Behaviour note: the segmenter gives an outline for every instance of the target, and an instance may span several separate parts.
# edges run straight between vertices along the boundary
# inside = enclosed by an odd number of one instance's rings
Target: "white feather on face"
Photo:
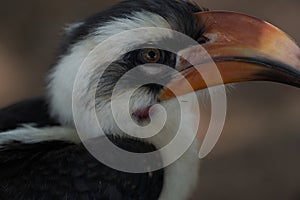
[[[0,142],[0,148],[1,150],[2,145],[6,145],[12,142],[16,141],[21,142],[27,144],[31,144],[46,141],[50,141],[59,140],[71,142],[76,143],[80,143],[80,140],[77,134],[75,129],[71,128],[63,127],[59,126],[55,127],[43,128],[36,128],[32,126],[27,125],[23,125],[25,126],[14,130],[3,132],[1,133]]]
[[[101,121],[102,128],[107,133],[123,135],[123,132],[117,127],[111,114],[109,103],[115,99],[105,99],[105,96],[101,97],[96,97],[100,102],[96,107],[98,117],[93,114],[90,109],[94,107],[94,95],[99,78],[99,73],[103,73],[108,62],[112,62],[118,59],[126,52],[130,49],[134,48],[146,41],[155,42],[164,37],[172,37],[172,32],[166,30],[158,33],[157,31],[147,32],[146,34],[128,35],[113,42],[115,43],[105,42],[110,37],[127,30],[139,29],[143,27],[155,27],[171,29],[171,27],[166,20],[158,15],[147,12],[138,12],[127,18],[116,19],[100,27],[91,35],[73,45],[70,49],[69,54],[62,57],[49,76],[50,82],[48,89],[48,94],[50,99],[51,115],[57,118],[63,125],[74,126],[72,103],[77,113],[81,113],[82,117],[78,125],[79,131],[83,130],[89,134],[89,138],[95,136],[99,136],[99,129],[96,125],[98,120]],[[165,176],[164,187],[160,199],[163,200],[177,200],[186,199],[195,186],[197,181],[199,164],[197,154],[198,145],[196,141],[181,158],[173,164],[165,169]],[[158,135],[146,140],[152,143],[159,149],[173,138],[177,131],[178,115],[176,107],[176,102],[171,101],[163,104],[173,113],[167,113],[171,117],[164,128]],[[153,96],[148,94],[146,91],[140,90],[132,100],[132,109],[142,108],[154,104]],[[194,126],[191,125],[193,114],[189,115],[193,110],[193,105],[189,106],[190,112],[185,112],[183,119],[186,125],[182,130],[187,133],[195,133]],[[124,125],[127,119],[126,110],[122,109],[118,111],[118,115],[124,116]],[[73,95],[73,91],[76,77],[77,77],[76,90]],[[131,135],[140,135],[133,128]],[[168,160],[170,155],[163,155],[163,159]],[[93,52],[92,56],[85,60],[92,50]],[[83,62],[82,70],[77,74]],[[94,48],[101,43],[101,48]],[[184,141],[187,138],[180,138]],[[77,97],[72,100],[72,96]]]
[[[73,124],[72,105],[71,107],[73,87],[78,70],[84,60],[95,47],[108,38],[124,31],[145,27],[151,27],[170,28],[170,25],[160,16],[148,12],[142,13],[139,12],[132,15],[132,17],[119,19],[106,23],[106,25],[100,27],[91,35],[87,38],[78,42],[71,47],[69,54],[61,58],[58,64],[54,67],[52,72],[49,77],[50,82],[48,86],[48,95],[50,99],[51,112],[52,116],[57,117],[61,123],[69,125]],[[107,47],[105,52],[101,52],[98,57],[93,61],[98,65],[91,67],[90,71],[96,71],[96,68],[101,71],[101,66],[107,62],[111,62],[120,57],[120,53],[124,52],[135,42],[138,44],[148,40],[152,40],[157,38],[157,34],[148,34],[143,38],[124,38],[115,45],[113,50],[110,46]],[[87,84],[91,80],[86,80]],[[87,91],[83,91],[84,94]]]

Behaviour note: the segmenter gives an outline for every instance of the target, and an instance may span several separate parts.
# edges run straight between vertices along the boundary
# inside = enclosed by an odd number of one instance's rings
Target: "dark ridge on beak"
[[[251,63],[261,65],[262,65],[267,69],[264,71],[259,71],[255,74],[253,75],[258,77],[258,79],[263,79],[263,78],[269,81],[278,82],[285,84],[292,85],[290,86],[300,87],[300,71],[286,64],[279,61],[268,59],[269,58],[259,57],[254,58],[248,57],[220,57],[218,58],[214,58],[215,63],[216,62],[227,61],[232,61],[244,63]]]

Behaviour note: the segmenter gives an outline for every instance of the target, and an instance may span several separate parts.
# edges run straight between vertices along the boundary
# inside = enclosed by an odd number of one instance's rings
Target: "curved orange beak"
[[[190,47],[179,54],[186,59],[180,59],[176,67],[178,71],[182,74],[181,78],[174,77],[166,88],[162,92],[160,96],[160,100],[165,100],[175,97],[175,95],[181,95],[213,86],[230,83],[252,81],[273,81],[300,87],[300,50],[297,44],[287,35],[279,29],[268,23],[256,18],[242,14],[230,12],[202,12],[196,14],[201,23],[206,24],[206,30],[203,36],[208,40],[202,45]]]

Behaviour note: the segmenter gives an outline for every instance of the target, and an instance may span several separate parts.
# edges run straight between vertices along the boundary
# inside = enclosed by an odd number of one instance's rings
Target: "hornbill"
[[[62,50],[48,77],[47,97],[26,101],[0,110],[0,199],[167,199],[188,199],[197,186],[199,167],[199,160],[198,156],[199,142],[195,139],[180,158],[164,167],[139,173],[119,170],[98,161],[85,146],[78,133],[95,135],[91,139],[100,148],[108,142],[103,138],[108,138],[113,144],[129,152],[146,153],[160,149],[175,137],[178,121],[176,116],[182,115],[183,131],[187,138],[193,130],[190,119],[194,116],[192,104],[189,111],[180,114],[175,96],[187,96],[195,91],[200,95],[204,89],[224,84],[249,81],[273,81],[300,87],[300,51],[298,46],[289,36],[270,24],[250,16],[238,13],[209,11],[190,1],[176,0],[126,0],[105,11],[99,13],[68,27]],[[129,113],[136,124],[145,126],[160,114],[155,105],[164,106],[168,112],[168,119],[164,128],[155,136],[141,139],[134,128],[130,129],[133,134],[125,134],[113,120],[111,102],[130,91],[134,85],[126,84],[119,90],[117,96],[112,95],[114,88],[123,75],[140,65],[138,77],[162,80],[163,85],[149,83],[133,90],[129,105]],[[198,45],[187,45],[175,52],[156,48],[156,44],[166,43],[175,44],[180,42],[172,33],[151,29],[143,34],[121,37],[113,43],[102,44],[112,36],[128,31],[150,27],[179,32],[196,41]],[[157,159],[158,164],[168,162],[170,155],[162,153]],[[161,64],[179,72],[173,75],[161,69]],[[95,120],[100,122],[104,134],[97,135],[98,127],[94,127]],[[89,55],[99,44],[103,48],[87,61]],[[121,118],[127,117],[124,108],[116,111]],[[223,79],[219,79],[212,67],[212,61]],[[81,69],[85,70],[80,80],[76,82],[78,73]],[[79,120],[75,120],[74,109],[78,111]],[[181,135],[180,141],[185,141],[185,135]],[[119,158],[109,154],[112,160]],[[127,52],[128,44],[133,48]],[[77,90],[74,94],[74,85],[78,86]],[[211,59],[203,51],[208,53]],[[90,114],[94,111],[96,115]]]

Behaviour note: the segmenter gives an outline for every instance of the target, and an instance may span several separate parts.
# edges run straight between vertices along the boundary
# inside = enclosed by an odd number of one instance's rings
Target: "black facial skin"
[[[98,85],[96,96],[111,96],[114,88],[116,84],[123,75],[127,72],[135,67],[142,65],[155,65],[155,67],[162,67],[159,65],[164,65],[169,67],[174,68],[176,63],[176,54],[163,50],[159,50],[160,56],[159,60],[155,63],[150,63],[145,61],[142,56],[142,52],[146,49],[139,49],[130,52],[126,54],[120,59],[112,63],[105,71],[102,76],[99,80]],[[125,77],[128,79],[128,83],[124,84],[124,89],[134,88],[137,86],[134,84],[139,82],[139,80],[150,79],[153,83],[160,82],[167,83],[171,78],[171,73],[164,73],[157,75],[152,76],[141,70],[137,73],[139,77]],[[153,93],[153,95],[158,95],[163,86],[156,84],[147,84],[142,87],[143,89],[147,89],[149,93]]]

